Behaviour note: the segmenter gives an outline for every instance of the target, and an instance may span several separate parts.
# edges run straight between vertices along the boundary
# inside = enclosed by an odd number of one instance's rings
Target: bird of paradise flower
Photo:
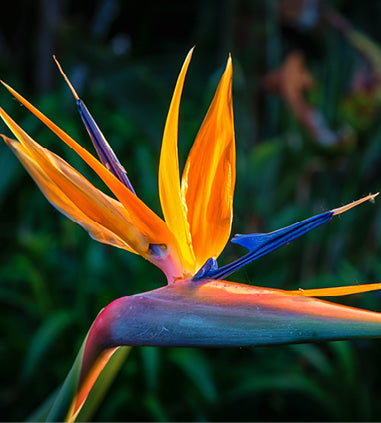
[[[250,286],[224,280],[232,272],[327,222],[333,217],[365,201],[374,199],[377,194],[371,194],[345,206],[334,209],[267,234],[236,235],[231,241],[246,248],[249,252],[232,263],[219,268],[216,260],[226,245],[231,232],[233,195],[235,183],[235,143],[232,100],[232,61],[230,56],[211,105],[188,156],[180,183],[177,147],[178,120],[180,101],[185,77],[193,50],[187,56],[177,81],[164,130],[159,169],[159,192],[164,220],[147,207],[137,196],[122,166],[86,107],[57,63],[75,97],[79,112],[99,156],[100,161],[75,141],[11,87],[1,82],[16,98],[82,158],[101,178],[117,199],[112,198],[99,190],[61,158],[37,143],[0,107],[0,115],[18,140],[3,138],[35,181],[46,198],[62,213],[85,228],[94,239],[140,255],[160,268],[167,277],[168,285],[155,290],[115,300],[100,312],[89,331],[75,363],[54,403],[46,410],[47,421],[62,418],[75,421],[97,378],[120,346],[253,346],[381,336],[381,314],[327,302],[312,297],[337,296],[381,289],[381,283],[321,289],[288,291]]]

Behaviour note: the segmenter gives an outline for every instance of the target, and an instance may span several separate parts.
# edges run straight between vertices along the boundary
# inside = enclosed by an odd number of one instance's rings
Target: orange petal
[[[217,258],[227,243],[231,230],[233,197],[235,182],[235,143],[232,101],[232,63],[229,57],[225,71],[222,77],[211,105],[197,136],[186,163],[182,179],[182,190],[188,209],[188,219],[190,226],[193,247],[198,270],[209,257]]]
[[[158,244],[170,244],[173,238],[166,224],[134,194],[124,185],[105,167],[91,154],[77,143],[67,134],[18,93],[8,85],[1,81],[6,88],[26,107],[62,140],[78,154],[98,175],[123,205],[128,212],[130,219],[138,229],[146,238],[149,243]]]
[[[148,244],[144,237],[128,219],[128,215],[120,203],[101,192],[74,169],[58,156],[36,143],[15,123],[0,108],[0,114],[11,128],[20,142],[3,136],[4,140],[16,155],[35,181],[47,199],[60,211],[72,220],[84,227],[95,240],[115,246],[140,254],[145,255],[148,250]]]
[[[368,292],[381,289],[381,283],[374,283],[372,284],[368,284],[348,286],[339,287],[335,287],[315,289],[309,289],[305,290],[300,288],[299,290],[293,291],[286,291],[292,295],[296,295],[312,297],[338,296],[342,296],[360,293]]]
[[[178,78],[170,106],[164,131],[161,152],[159,168],[159,190],[161,206],[167,225],[174,235],[178,243],[181,254],[183,265],[187,271],[194,273],[194,256],[192,248],[189,226],[186,215],[186,207],[183,200],[180,188],[180,181],[177,144],[178,138],[178,124],[179,106],[185,77],[192,54],[193,48],[187,56]]]
[[[31,152],[26,149],[23,145],[16,141],[3,136],[4,140],[13,151],[35,181],[49,202],[63,214],[73,221],[81,225],[86,230],[87,230],[92,238],[100,242],[122,248],[132,252],[136,252],[124,241],[115,234],[100,224],[92,220],[75,205],[54,183],[46,174],[32,157]]]

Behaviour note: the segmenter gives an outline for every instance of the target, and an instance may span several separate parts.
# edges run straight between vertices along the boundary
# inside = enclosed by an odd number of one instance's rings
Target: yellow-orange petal
[[[195,263],[188,223],[187,216],[186,206],[183,200],[180,187],[180,180],[177,143],[178,143],[178,121],[180,101],[185,77],[192,54],[193,49],[188,53],[178,78],[170,106],[165,126],[162,143],[159,168],[159,192],[161,205],[165,220],[169,228],[172,232],[177,240],[184,268],[189,272],[194,273],[195,269]]]
[[[374,283],[372,284],[368,284],[356,285],[337,287],[321,288],[315,289],[301,289],[294,291],[286,291],[292,295],[296,295],[312,297],[340,296],[350,295],[352,294],[363,293],[381,289],[381,283]]]
[[[232,63],[229,57],[225,71],[222,77],[211,105],[197,136],[186,163],[182,179],[182,192],[187,205],[192,243],[198,270],[209,257],[217,258],[227,243],[231,229],[233,200],[235,181],[235,140],[232,101]]]
[[[118,247],[139,254],[145,255],[148,251],[148,244],[145,238],[128,219],[127,213],[119,202],[102,193],[67,163],[55,154],[37,144],[0,109],[1,116],[7,120],[20,142],[3,136],[4,141],[9,146],[32,177],[49,202],[65,215],[88,231],[91,236],[98,241]]]
[[[125,208],[129,216],[129,219],[146,238],[149,243],[158,244],[170,244],[174,241],[172,235],[164,221],[158,216],[124,185],[104,166],[90,153],[80,145],[23,97],[8,85],[1,81],[4,86],[27,108],[61,139],[64,142],[76,152],[99,176],[122,204]]]

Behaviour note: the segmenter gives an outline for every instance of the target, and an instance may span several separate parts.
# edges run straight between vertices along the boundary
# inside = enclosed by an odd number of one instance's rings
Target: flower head
[[[0,108],[0,115],[15,135],[18,141],[3,136],[5,141],[18,157],[49,201],[60,211],[85,228],[94,239],[139,254],[160,267],[166,273],[169,284],[188,279],[223,278],[238,268],[274,250],[326,222],[336,215],[377,195],[369,195],[346,206],[324,213],[269,234],[236,235],[231,241],[251,250],[246,256],[218,270],[216,260],[226,245],[231,232],[233,197],[235,182],[235,144],[232,102],[232,61],[230,56],[211,105],[190,151],[180,182],[177,146],[179,106],[186,73],[192,56],[193,48],[187,56],[177,81],[165,125],[159,167],[159,194],[165,222],[138,198],[124,169],[85,105],[56,61],[58,66],[74,95],[79,112],[99,156],[99,161],[13,89],[3,82],[6,88],[70,147],[74,149],[102,179],[118,200],[113,199],[96,188],[66,162],[50,151],[42,147],[27,134]]]
[[[167,276],[168,286],[149,292],[116,300],[101,312],[90,329],[81,353],[81,369],[75,397],[70,413],[70,420],[76,416],[97,376],[117,348],[122,345],[215,346],[263,345],[331,339],[381,336],[381,314],[333,304],[310,297],[343,295],[380,289],[381,284],[359,285],[346,287],[310,290],[286,291],[249,286],[221,280],[237,269],[293,240],[328,221],[334,216],[376,196],[370,195],[347,205],[320,214],[267,234],[236,235],[231,241],[248,249],[248,253],[232,263],[219,268],[216,261],[228,241],[231,229],[233,196],[235,181],[235,145],[232,103],[232,61],[230,56],[213,100],[190,152],[180,181],[177,145],[179,107],[185,77],[192,54],[192,49],[186,58],[177,81],[164,130],[159,169],[159,194],[165,222],[139,199],[123,167],[88,110],[60,68],[75,97],[78,109],[100,159],[92,155],[12,88],[3,83],[12,94],[82,158],[102,179],[116,198],[112,198],[98,189],[62,159],[36,142],[0,107],[0,115],[18,140],[2,137],[30,174],[48,200],[62,213],[85,228],[95,240],[139,254],[162,269]]]

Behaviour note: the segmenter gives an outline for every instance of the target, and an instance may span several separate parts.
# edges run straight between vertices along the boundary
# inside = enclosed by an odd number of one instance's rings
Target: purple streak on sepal
[[[135,192],[128,178],[125,170],[117,158],[114,152],[108,143],[85,105],[81,99],[76,100],[77,107],[83,122],[84,123],[96,150],[103,164],[126,186],[135,194]]]
[[[303,235],[317,227],[329,221],[334,214],[331,210],[286,227],[269,233],[260,233],[244,235],[238,234],[230,241],[248,249],[250,252],[233,262],[220,268],[203,271],[202,275],[196,274],[193,279],[197,280],[205,278],[222,279],[233,272],[245,265],[277,249]]]

